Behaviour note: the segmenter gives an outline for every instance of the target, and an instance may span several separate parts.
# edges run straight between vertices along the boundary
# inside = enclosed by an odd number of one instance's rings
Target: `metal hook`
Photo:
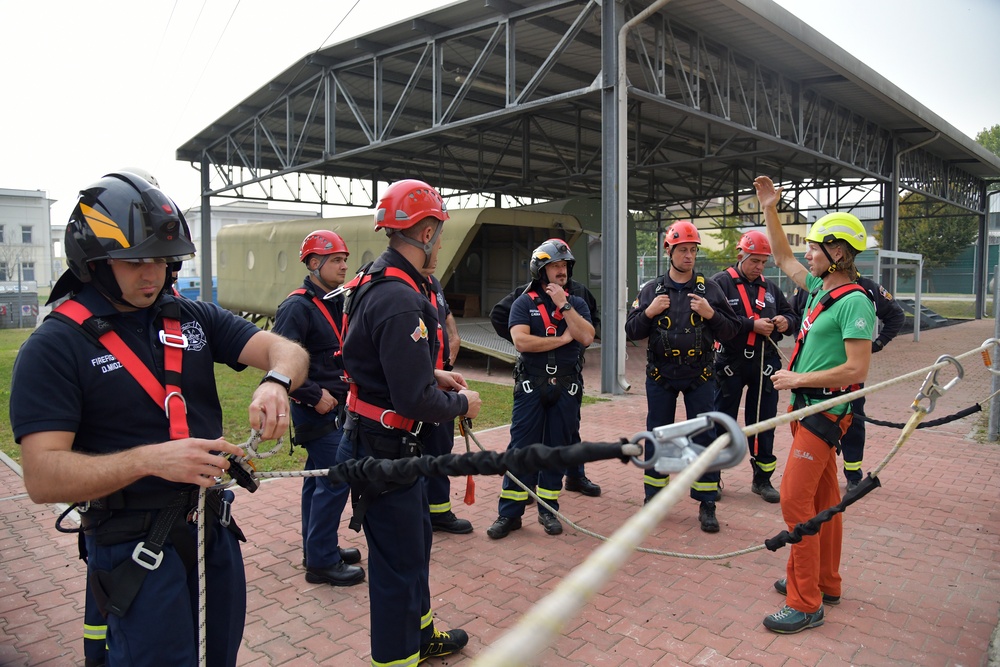
[[[631,457],[634,464],[643,469],[654,468],[656,472],[669,474],[681,472],[708,448],[692,442],[691,438],[712,429],[717,425],[722,426],[730,437],[730,441],[709,467],[707,472],[714,472],[737,465],[743,458],[747,450],[746,438],[736,421],[724,413],[718,412],[708,412],[683,422],[658,427],[650,431],[638,433],[630,441],[633,445],[648,441],[654,445],[653,455],[648,461],[644,461],[635,456]]]
[[[922,409],[919,405],[921,400],[928,399],[929,407],[925,411],[926,415],[933,412],[937,399],[950,389],[960,380],[964,378],[964,369],[957,359],[949,355],[942,355],[936,360],[935,365],[945,361],[952,363],[956,368],[956,376],[943,387],[938,383],[937,374],[941,368],[933,368],[928,374],[919,392],[913,401],[912,408],[915,411]]]
[[[994,338],[989,338],[983,342],[981,346],[982,350],[981,351],[984,362],[984,364],[991,374],[996,375],[1000,375],[1000,371],[993,368],[993,362],[990,356],[989,346],[995,347],[994,354],[1000,354],[1000,339]]]

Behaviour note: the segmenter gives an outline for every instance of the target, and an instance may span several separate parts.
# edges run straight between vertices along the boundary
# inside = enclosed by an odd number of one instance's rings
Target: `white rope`
[[[197,547],[198,569],[198,626],[199,648],[199,667],[207,667],[207,624],[206,605],[207,601],[206,590],[205,551],[206,530],[205,525],[206,515],[205,511],[206,497],[206,489],[201,487],[198,494],[197,515]]]

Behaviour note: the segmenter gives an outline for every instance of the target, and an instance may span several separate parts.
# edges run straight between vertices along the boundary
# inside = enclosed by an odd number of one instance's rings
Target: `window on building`
[[[36,280],[34,262],[23,262],[21,265],[21,280],[25,282],[33,282]]]
[[[8,266],[7,262],[0,262],[0,281],[8,281]]]
[[[32,244],[32,227],[28,226],[23,226],[21,229],[21,244]]]
[[[789,233],[786,234],[789,244],[794,247],[800,245],[802,242],[802,237],[798,234]]]
[[[0,244],[4,243],[5,241],[5,227],[4,225],[0,225]]]

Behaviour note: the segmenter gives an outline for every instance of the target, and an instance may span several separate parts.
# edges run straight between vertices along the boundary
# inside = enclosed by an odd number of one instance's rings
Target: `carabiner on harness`
[[[1000,354],[1000,339],[994,338],[990,338],[983,342],[980,347],[982,348],[981,352],[985,367],[986,367],[992,375],[1000,375],[1000,371],[993,368],[993,362],[990,355],[989,347],[991,346],[995,349],[995,353]]]
[[[924,382],[911,407],[914,411],[923,410],[919,404],[921,400],[928,399],[930,405],[924,412],[928,414],[934,411],[937,398],[941,396],[964,377],[964,369],[957,359],[949,355],[942,355],[936,360],[935,365],[945,361],[952,363],[956,368],[956,377],[942,387],[938,382],[937,375],[940,369],[935,367],[927,375]]]
[[[642,432],[632,437],[629,443],[636,444],[649,440],[654,446],[653,456],[646,462],[633,455],[632,460],[639,467],[645,469],[653,468],[656,472],[668,474],[681,472],[708,448],[692,442],[691,438],[720,425],[730,437],[730,441],[705,472],[715,472],[735,466],[742,460],[747,450],[746,438],[735,419],[721,412],[706,412],[693,419],[673,424],[656,427],[652,431]]]

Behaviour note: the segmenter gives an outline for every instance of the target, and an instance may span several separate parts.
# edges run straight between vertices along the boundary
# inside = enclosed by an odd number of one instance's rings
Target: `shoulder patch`
[[[866,319],[860,316],[855,322],[855,327],[860,331],[862,331],[869,327]]]
[[[418,323],[414,330],[410,335],[411,339],[415,342],[419,342],[421,339],[426,340],[428,336],[428,330],[422,318],[418,318]]]
[[[879,288],[880,293],[882,297],[889,301],[893,300],[893,296],[886,289],[880,285]]]

